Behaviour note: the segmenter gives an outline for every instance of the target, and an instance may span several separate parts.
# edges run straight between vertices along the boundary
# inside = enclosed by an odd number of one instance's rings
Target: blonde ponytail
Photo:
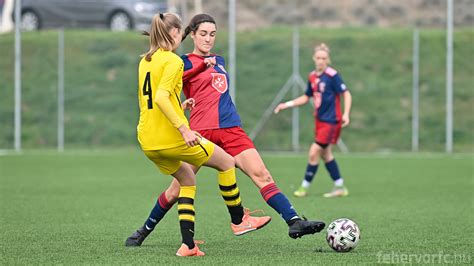
[[[181,19],[177,14],[171,13],[165,13],[163,14],[159,13],[154,16],[152,20],[150,32],[143,32],[144,35],[148,35],[150,39],[150,48],[148,52],[142,55],[146,61],[150,61],[153,54],[160,48],[167,51],[171,51],[175,43],[170,33],[170,32],[174,27],[181,31],[182,25]]]

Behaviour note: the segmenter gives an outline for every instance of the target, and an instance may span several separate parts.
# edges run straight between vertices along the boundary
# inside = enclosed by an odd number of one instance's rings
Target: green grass
[[[324,167],[321,167],[308,197],[300,199],[292,197],[292,191],[300,184],[306,161],[305,155],[279,154],[265,154],[264,159],[281,189],[289,198],[300,214],[329,222],[340,217],[350,217],[360,225],[362,236],[358,248],[347,254],[334,253],[327,245],[323,234],[311,235],[294,241],[287,236],[287,226],[271,208],[267,206],[250,180],[239,172],[238,178],[244,204],[252,208],[260,208],[273,217],[273,221],[262,230],[240,237],[233,236],[229,227],[229,217],[218,190],[214,171],[204,169],[198,176],[196,239],[202,239],[207,242],[200,247],[208,254],[201,258],[177,258],[174,254],[181,243],[175,206],[141,248],[124,248],[124,239],[144,222],[157,196],[169,184],[170,178],[159,173],[140,151],[125,149],[117,151],[72,151],[61,154],[54,152],[26,152],[22,154],[5,154],[0,157],[0,240],[0,264],[181,264],[279,264],[283,265],[316,264],[324,265],[387,262],[387,256],[392,256],[391,262],[400,262],[401,256],[425,256],[433,254],[465,255],[464,259],[457,262],[472,263],[473,247],[473,169],[474,158],[472,154],[450,156],[433,154],[351,155],[336,154],[351,195],[347,198],[325,199],[321,195],[332,187]]]
[[[314,45],[321,42],[327,43],[331,48],[333,65],[339,71],[353,94],[353,109],[350,126],[343,131],[342,138],[351,151],[367,152],[394,151],[409,151],[411,147],[412,29],[356,28],[324,29],[303,26],[300,31],[301,40],[300,72],[304,80],[314,67],[311,57]],[[137,64],[140,54],[147,50],[147,39],[135,32],[118,33],[99,31],[84,31],[70,30],[65,32],[65,148],[113,147],[135,142],[136,136],[135,126],[138,118],[137,95]],[[292,27],[275,27],[237,33],[237,65],[236,82],[236,104],[243,121],[243,128],[250,132],[292,72],[291,55]],[[23,148],[52,148],[56,146],[57,32],[51,31],[23,33],[22,98]],[[446,34],[444,29],[420,29],[420,151],[445,151],[445,104]],[[454,152],[474,152],[474,91],[471,86],[474,82],[474,30],[470,28],[456,28],[454,35]],[[0,149],[13,149],[13,91],[14,39],[12,34],[0,36]],[[272,116],[255,142],[261,150],[291,150],[291,112],[284,112],[276,116]],[[301,108],[300,117],[302,146],[313,138],[313,123],[311,106]],[[227,32],[219,30],[214,51],[228,59],[227,44]],[[191,42],[188,38],[182,51],[189,53]],[[292,97],[290,92],[284,100]]]

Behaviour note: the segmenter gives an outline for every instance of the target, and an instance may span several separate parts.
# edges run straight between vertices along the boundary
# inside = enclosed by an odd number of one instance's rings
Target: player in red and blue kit
[[[274,111],[276,113],[287,108],[304,105],[308,102],[310,97],[313,98],[315,110],[315,136],[314,143],[310,146],[308,163],[305,175],[300,188],[293,193],[298,197],[303,197],[307,195],[307,191],[318,169],[319,161],[320,156],[324,160],[326,168],[334,182],[334,187],[332,191],[324,194],[324,197],[328,197],[348,196],[348,191],[340,174],[338,165],[332,153],[332,145],[337,143],[341,132],[341,128],[347,126],[350,122],[349,117],[352,101],[352,97],[350,93],[339,74],[336,70],[328,66],[330,64],[329,49],[324,43],[315,48],[313,59],[317,68],[309,74],[308,81],[308,86],[304,95],[287,102],[279,104]],[[344,113],[341,112],[341,94],[344,99]]]
[[[210,52],[213,47],[216,35],[216,24],[213,18],[206,14],[199,14],[192,18],[189,25],[185,30],[184,39],[189,33],[194,43],[194,49],[192,53],[181,56],[184,62],[183,91],[187,99],[183,104],[183,109],[190,109],[190,127],[207,139],[213,142],[229,154],[234,157],[236,166],[249,176],[259,189],[263,198],[274,210],[278,212],[288,225],[290,237],[295,238],[319,232],[325,227],[325,223],[320,221],[309,221],[299,216],[285,195],[280,191],[251,140],[242,128],[240,118],[229,94],[228,85],[229,77],[225,69],[225,62],[223,58]],[[166,191],[161,194],[160,199],[151,213],[147,227],[151,231],[158,223],[177,200],[180,188],[179,183],[173,181]],[[219,180],[219,188],[227,205],[230,209],[233,195],[229,193],[235,189],[234,185],[224,183]],[[231,228],[236,236],[251,230],[245,227],[240,227],[233,222]],[[133,239],[136,246],[140,246],[149,233]],[[194,167],[196,173],[200,168]],[[251,214],[246,212],[245,216]]]
[[[183,91],[187,99],[191,101],[190,127],[198,132],[204,137],[212,141],[234,157],[237,167],[250,177],[259,189],[262,196],[269,205],[279,213],[289,226],[289,236],[295,238],[318,232],[324,228],[324,223],[317,221],[307,221],[300,218],[287,198],[278,188],[251,140],[242,128],[240,118],[229,94],[228,85],[229,77],[225,69],[225,62],[223,58],[210,52],[214,44],[216,29],[215,22],[211,16],[204,14],[195,16],[184,34],[191,34],[194,44],[193,53],[182,56],[184,62]],[[220,186],[221,190],[227,189]]]

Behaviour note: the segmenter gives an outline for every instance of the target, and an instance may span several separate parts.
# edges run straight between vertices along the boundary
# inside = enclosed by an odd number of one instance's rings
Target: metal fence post
[[[453,149],[453,0],[448,0],[447,11],[447,53],[446,86],[446,153],[452,153]]]
[[[58,139],[57,148],[60,152],[64,151],[64,30],[59,28],[58,35],[58,94],[57,98],[58,102],[58,118],[57,122],[58,126],[57,137]]]
[[[14,65],[15,72],[14,76],[15,81],[14,98],[14,145],[15,151],[21,151],[21,32],[20,28],[21,24],[21,0],[16,0],[15,7],[15,67]]]
[[[292,76],[293,80],[292,97],[295,98],[299,95],[298,90],[296,82],[297,77],[299,77],[299,29],[295,26],[293,30],[293,69],[293,74]],[[299,151],[299,132],[300,128],[299,123],[299,108],[292,108],[292,145],[293,151]]]
[[[236,0],[229,0],[228,5],[229,3],[229,15],[228,20],[229,26],[228,24],[229,30],[228,28],[229,36],[229,60],[228,69],[230,77],[229,86],[229,92],[232,99],[235,105],[237,106],[236,91],[236,33]]]
[[[419,148],[419,29],[415,27],[413,34],[413,66],[412,64],[413,70],[413,81],[412,102],[412,151],[417,152]]]

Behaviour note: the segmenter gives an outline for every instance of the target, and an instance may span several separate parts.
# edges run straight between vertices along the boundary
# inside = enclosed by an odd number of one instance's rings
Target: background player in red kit
[[[304,105],[308,102],[310,97],[313,97],[315,110],[315,139],[310,148],[307,169],[300,188],[293,193],[298,197],[303,197],[307,195],[307,190],[317,172],[320,156],[324,160],[326,168],[334,182],[334,187],[332,191],[324,194],[324,197],[329,197],[348,196],[348,191],[340,174],[338,166],[332,152],[332,144],[336,144],[341,132],[341,128],[349,125],[349,117],[352,101],[352,96],[337,71],[329,66],[330,62],[330,49],[323,43],[316,47],[314,52],[313,59],[315,63],[316,69],[309,74],[308,81],[308,86],[305,94],[288,102],[279,104],[274,111],[276,113],[287,108]],[[342,93],[344,100],[344,112],[341,114],[341,109],[340,96]]]
[[[194,44],[194,52],[181,56],[184,62],[183,91],[187,99],[184,103],[185,107],[191,109],[190,120],[190,127],[201,134],[205,138],[213,142],[234,157],[237,167],[250,177],[259,189],[262,196],[269,205],[279,213],[289,226],[289,237],[297,238],[307,234],[313,234],[322,230],[325,226],[324,222],[304,220],[298,215],[289,201],[276,185],[270,173],[266,168],[260,156],[253,143],[241,127],[240,118],[230,96],[228,88],[228,75],[225,69],[225,63],[223,58],[210,52],[213,47],[216,35],[216,25],[214,19],[206,14],[200,14],[193,17],[185,31],[183,38],[190,34]],[[177,199],[179,190],[179,183],[173,181],[169,188],[164,193],[168,210]],[[219,184],[222,195],[232,188]],[[164,215],[156,217],[149,216],[157,223]],[[140,246],[146,236],[135,242]]]

